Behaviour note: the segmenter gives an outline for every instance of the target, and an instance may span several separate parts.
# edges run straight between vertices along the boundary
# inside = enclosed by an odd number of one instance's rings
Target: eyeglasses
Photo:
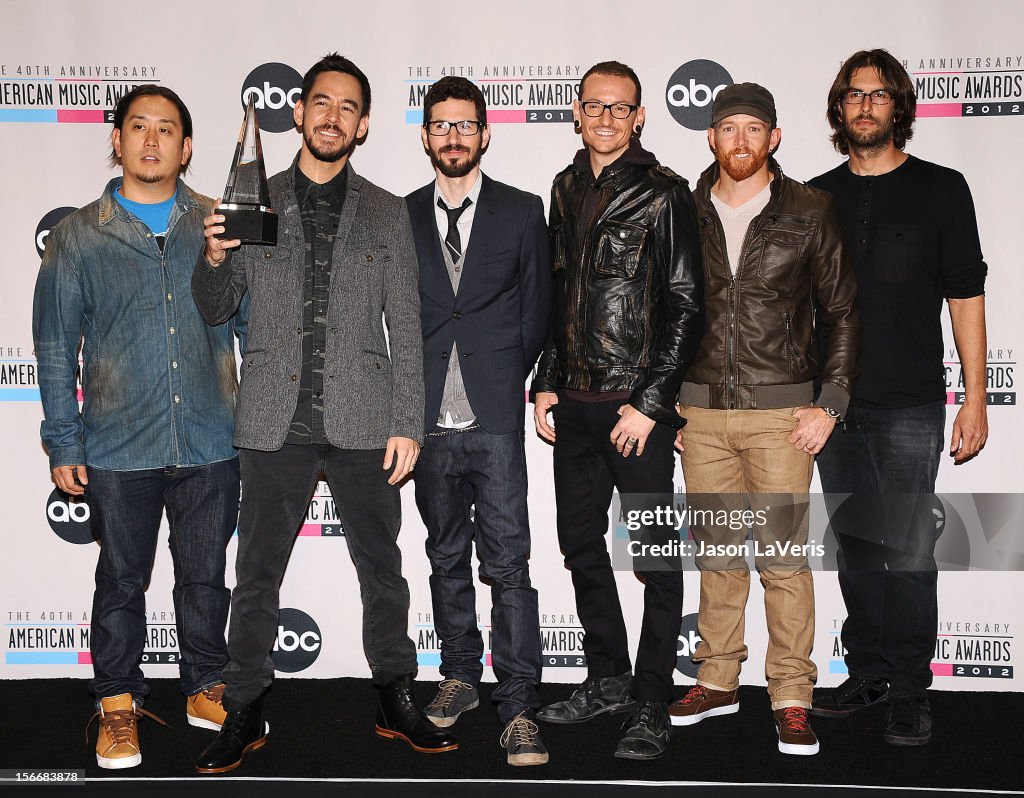
[[[892,99],[891,93],[885,89],[880,89],[868,92],[858,89],[851,88],[846,90],[843,95],[843,100],[845,104],[858,105],[862,104],[864,97],[869,96],[872,105],[885,105],[890,103]]]
[[[428,134],[434,136],[447,136],[453,127],[460,136],[472,136],[477,134],[481,129],[483,125],[478,121],[472,120],[453,121],[442,120],[430,121],[425,126]]]
[[[610,112],[613,118],[620,119],[625,119],[640,107],[639,106],[618,102],[620,103],[605,104],[595,101],[587,101],[580,104],[584,114],[589,117],[596,118],[602,116],[606,109]]]

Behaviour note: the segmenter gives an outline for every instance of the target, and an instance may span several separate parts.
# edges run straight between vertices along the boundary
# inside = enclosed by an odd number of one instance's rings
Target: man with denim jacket
[[[232,323],[210,327],[201,319],[190,293],[191,270],[203,243],[203,220],[212,203],[179,180],[191,156],[192,121],[187,108],[172,90],[151,84],[137,87],[120,99],[115,111],[111,159],[122,166],[123,176],[110,181],[100,198],[66,218],[50,235],[35,289],[33,331],[44,417],[41,429],[54,481],[64,493],[87,500],[96,523],[100,546],[92,614],[90,645],[100,728],[96,748],[97,763],[104,768],[128,768],[142,762],[136,727],[148,689],[139,664],[146,641],[145,600],[163,513],[167,513],[175,578],[173,596],[180,654],[180,683],[190,724],[219,730],[223,719],[221,670],[227,660],[224,632],[230,597],[224,583],[226,545],[236,525],[239,490],[238,461],[231,442],[236,376]],[[83,361],[81,411],[75,393],[80,341]]]
[[[275,671],[269,655],[277,637],[280,587],[294,539],[321,473],[329,483],[360,585],[363,646],[379,697],[376,734],[405,741],[416,751],[434,753],[458,748],[457,738],[427,721],[417,706],[411,683],[417,667],[416,649],[407,631],[410,598],[397,541],[401,519],[400,484],[415,467],[424,433],[424,390],[416,250],[405,202],[357,175],[349,157],[369,131],[370,85],[363,71],[336,52],[323,58],[306,72],[294,117],[303,139],[294,164],[268,181],[272,204],[280,217],[277,246],[241,245],[237,239],[222,240],[224,216],[214,213],[206,219],[207,246],[196,264],[192,289],[203,316],[212,323],[229,317],[248,298],[247,332],[233,442],[239,449],[243,489],[229,640],[230,663],[225,670],[227,719],[220,735],[197,760],[197,771],[216,774],[237,768],[246,752],[262,747],[267,739],[262,703]]]
[[[704,257],[707,329],[680,391],[680,412],[689,420],[679,442],[689,505],[705,517],[750,512],[756,566],[763,586],[769,641],[765,667],[780,753],[815,755],[820,746],[806,720],[817,670],[810,658],[814,628],[813,580],[802,548],[808,537],[807,500],[814,459],[848,405],[860,337],[855,282],[843,249],[838,214],[827,195],[786,177],[772,157],[781,140],[772,94],[755,83],[726,86],[715,98],[708,140],[717,160],[702,175],[694,192]],[[696,685],[668,710],[674,725],[691,725],[709,717],[737,712],[740,664],[747,656],[742,632],[750,578],[748,562],[728,547],[744,550],[748,523],[694,523],[690,527],[701,577],[699,623],[701,642],[692,658],[700,664]],[[820,357],[813,345],[813,317],[816,303],[832,332]],[[821,378],[821,391],[813,406],[815,377]]]
[[[554,180],[550,213],[555,305],[550,338],[533,385],[537,433],[554,444],[554,470],[558,539],[574,584],[577,610],[584,628],[588,677],[569,699],[542,708],[537,718],[548,723],[582,723],[602,713],[630,712],[614,756],[639,761],[663,755],[671,735],[666,710],[671,694],[682,605],[683,579],[678,558],[631,563],[645,575],[644,611],[634,673],[631,667],[627,634],[605,538],[613,489],[618,489],[624,506],[652,494],[656,503],[672,501],[675,430],[684,423],[674,409],[676,393],[703,331],[703,284],[693,202],[687,183],[638,144],[645,116],[636,72],[617,61],[594,65],[584,76],[572,114],[585,146]],[[639,530],[639,537],[651,544],[669,543],[677,535],[671,525],[655,524]]]

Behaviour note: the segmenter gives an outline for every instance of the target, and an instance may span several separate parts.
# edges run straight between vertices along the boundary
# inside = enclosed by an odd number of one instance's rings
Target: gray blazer
[[[335,243],[328,310],[325,361],[325,432],[333,446],[352,449],[383,449],[389,437],[400,436],[422,442],[424,393],[417,258],[405,201],[364,180],[347,164],[347,191]],[[218,267],[210,267],[201,254],[193,272],[192,289],[197,307],[208,324],[217,325],[239,313],[238,325],[247,331],[235,417],[234,446],[271,452],[283,446],[296,407],[300,382],[305,242],[294,186],[295,163],[269,180],[272,204],[279,215],[278,246],[242,245]],[[389,327],[386,340],[381,316]]]

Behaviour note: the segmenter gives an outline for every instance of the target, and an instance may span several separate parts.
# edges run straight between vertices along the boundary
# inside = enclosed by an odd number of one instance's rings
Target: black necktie
[[[445,243],[448,248],[454,262],[456,263],[460,260],[462,253],[462,249],[461,238],[457,227],[457,223],[462,214],[473,202],[467,197],[459,208],[449,208],[441,197],[438,197],[437,204],[447,214],[448,220],[448,229],[445,239]]]

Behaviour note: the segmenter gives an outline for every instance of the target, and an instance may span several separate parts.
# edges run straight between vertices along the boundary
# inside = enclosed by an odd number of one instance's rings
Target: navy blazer
[[[467,396],[479,423],[489,433],[502,434],[524,429],[525,380],[541,352],[550,319],[552,277],[549,244],[542,199],[481,175],[483,181],[464,259],[458,295],[454,292],[444,261],[434,210],[434,181],[406,197],[419,264],[419,284],[423,340],[426,430],[434,428],[438,417],[452,346],[456,342]]]

